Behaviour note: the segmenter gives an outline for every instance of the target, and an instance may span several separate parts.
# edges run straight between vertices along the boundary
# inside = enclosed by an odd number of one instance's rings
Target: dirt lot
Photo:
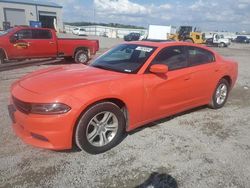
[[[250,88],[250,45],[233,45],[229,48],[217,49],[224,56],[235,59],[239,62],[239,75],[237,83],[232,91],[225,107],[219,110],[213,110],[203,107],[196,109],[175,117],[160,120],[147,127],[132,133],[125,138],[121,144],[106,153],[98,155],[90,155],[84,152],[72,151],[57,152],[35,148],[25,144],[13,134],[6,107],[8,102],[10,84],[15,80],[32,71],[54,65],[36,66],[4,72],[0,72],[0,134],[0,187],[134,187],[138,186],[145,187],[150,184],[159,185],[159,180],[164,180],[165,185],[172,188],[181,187],[190,188],[199,187],[203,188],[208,187],[214,188],[235,187],[239,188],[250,187]]]

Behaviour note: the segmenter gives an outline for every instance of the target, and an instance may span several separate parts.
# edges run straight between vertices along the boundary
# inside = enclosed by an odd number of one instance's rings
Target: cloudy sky
[[[156,0],[89,0],[56,0],[57,3],[63,6],[63,11],[64,21],[84,21],[95,22],[131,24],[146,27],[150,24],[172,25],[176,26],[183,25],[191,25],[200,27],[204,30],[211,30],[244,31],[250,31],[250,0]]]

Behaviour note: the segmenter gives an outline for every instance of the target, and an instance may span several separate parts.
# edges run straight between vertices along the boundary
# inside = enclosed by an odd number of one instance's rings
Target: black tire
[[[87,63],[89,60],[89,58],[87,52],[83,50],[78,50],[75,54],[75,55],[74,59],[76,63],[87,64]]]
[[[109,102],[103,102],[94,105],[87,110],[81,117],[77,125],[75,135],[75,143],[78,148],[87,152],[91,154],[97,154],[102,153],[114,147],[120,143],[124,137],[125,133],[126,121],[123,113],[119,107],[113,103]],[[104,145],[101,146],[97,146],[94,144],[99,143],[101,144],[101,134],[103,134],[98,131],[94,131],[92,127],[92,131],[89,131],[91,127],[91,122],[96,118],[97,120],[98,115],[102,113],[110,113],[115,116],[118,123],[117,127],[116,132],[113,136],[113,138]],[[96,138],[97,142],[93,143],[91,143],[87,137],[87,135],[94,141]],[[100,125],[98,126],[92,126],[96,130],[96,127],[100,127]],[[109,125],[108,124],[108,120],[106,125],[103,126]],[[109,135],[105,138],[110,137],[110,135]],[[100,141],[97,141],[99,137]],[[97,132],[93,134],[92,133],[94,132]],[[98,122],[97,124],[94,125],[98,125]],[[97,121],[100,122],[102,121]],[[106,133],[109,134],[108,132]],[[97,136],[92,136],[95,135]]]
[[[217,85],[213,94],[211,101],[209,105],[210,108],[214,109],[218,109],[222,107],[223,107],[227,100],[230,88],[228,81],[226,79],[222,78]],[[224,99],[222,103],[222,101],[218,102],[219,98],[218,93],[219,88],[223,86],[227,87],[226,88],[225,97],[223,97]],[[222,92],[220,92],[220,95],[222,95]]]
[[[222,43],[218,43],[220,44],[217,46],[222,48],[227,46],[226,45],[224,42],[220,42]]]

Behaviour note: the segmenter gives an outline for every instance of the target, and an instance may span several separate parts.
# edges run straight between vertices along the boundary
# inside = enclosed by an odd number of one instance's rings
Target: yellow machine
[[[168,38],[177,41],[183,41],[190,42],[198,44],[202,44],[205,43],[205,34],[200,32],[196,30],[196,28],[193,30],[192,26],[180,26],[180,27],[176,34],[171,34]]]

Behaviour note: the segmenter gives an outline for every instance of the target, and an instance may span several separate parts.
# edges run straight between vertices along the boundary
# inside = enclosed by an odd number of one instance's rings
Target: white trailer
[[[176,32],[176,27],[171,26],[155,25],[149,25],[148,31],[148,35],[147,39],[154,40],[167,40],[170,34],[175,34]]]

